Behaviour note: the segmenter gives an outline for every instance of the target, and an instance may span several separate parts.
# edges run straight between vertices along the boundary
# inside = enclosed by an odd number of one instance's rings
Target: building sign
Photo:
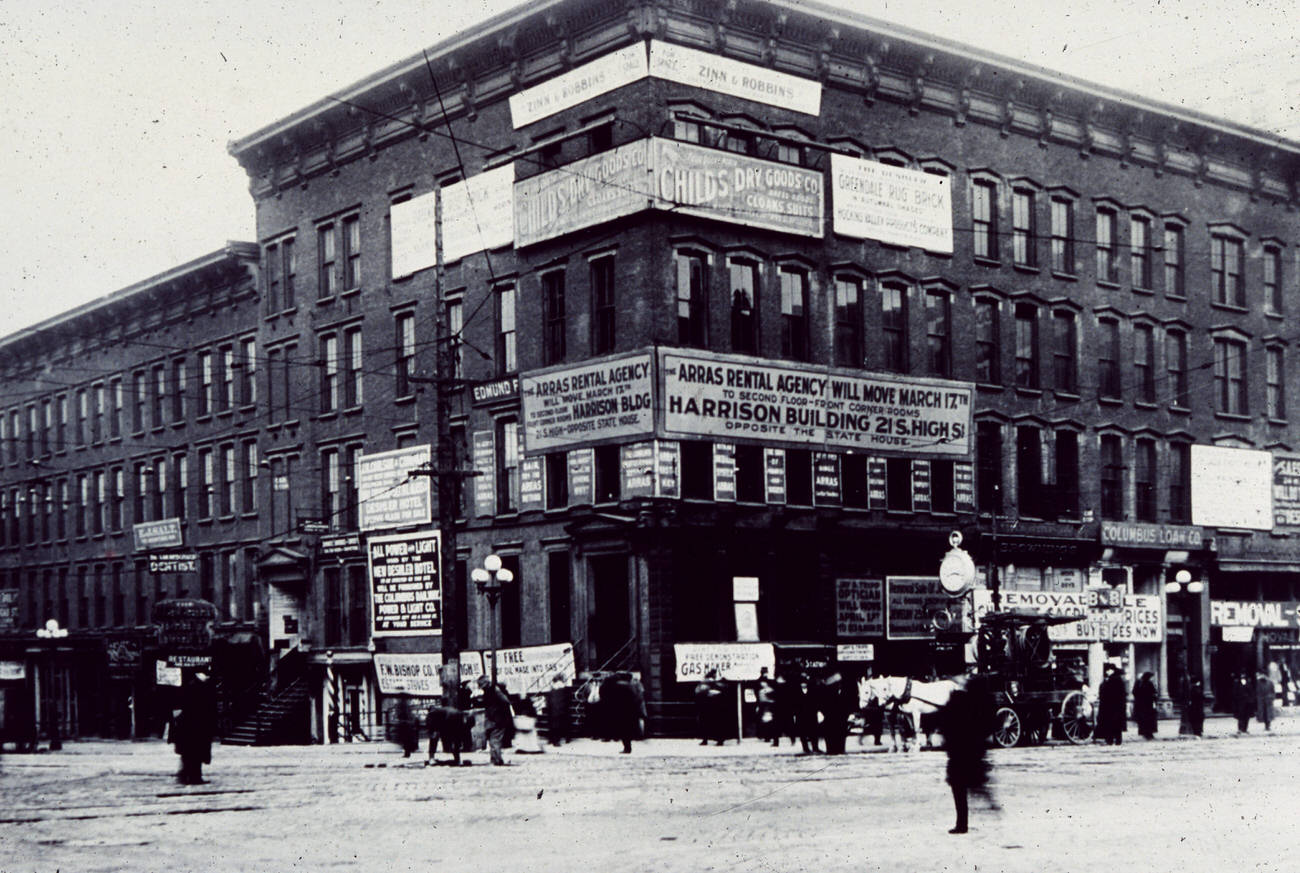
[[[182,687],[182,671],[180,667],[169,665],[166,660],[157,660],[155,663],[155,683],[159,686]]]
[[[868,498],[871,509],[887,509],[887,501],[888,467],[885,459],[880,457],[868,457],[867,462],[868,484]]]
[[[527,373],[521,377],[521,389],[525,453],[536,454],[602,441],[632,439],[651,436],[654,430],[652,359],[650,353],[606,359],[574,367]]]
[[[647,77],[647,59],[644,42],[637,41],[631,45],[583,64],[573,69],[510,96],[509,104],[513,126],[517,129],[641,79]]]
[[[655,440],[656,466],[655,492],[656,496],[675,498],[680,496],[680,481],[679,476],[680,454],[680,444],[672,441]]]
[[[836,580],[836,603],[837,609],[836,632],[838,637],[879,636],[884,634],[883,583],[880,578],[841,578]]]
[[[820,114],[821,84],[817,82],[708,52],[658,40],[651,40],[649,70],[651,76],[689,86],[816,116]]]
[[[472,440],[472,461],[474,469],[478,474],[474,482],[475,515],[480,518],[490,517],[494,514],[496,502],[495,463],[495,441],[494,434],[491,430],[475,431]]]
[[[1300,628],[1300,620],[1298,613],[1300,602],[1294,601],[1279,602],[1273,601],[1247,602],[1212,600],[1210,604],[1211,625],[1225,627]]]
[[[319,552],[320,556],[335,557],[361,555],[360,535],[356,532],[325,537],[319,541]]]
[[[587,448],[571,450],[567,454],[569,497],[569,503],[576,506],[592,504],[594,499],[594,449]]]
[[[1300,455],[1274,453],[1272,463],[1272,492],[1274,524],[1278,526],[1300,526]]]
[[[135,552],[145,552],[157,549],[177,548],[183,545],[183,537],[179,518],[174,517],[155,521],[137,523],[132,526]]]
[[[392,278],[396,280],[436,265],[437,192],[430,192],[390,206],[391,264]]]
[[[432,520],[432,477],[428,475],[412,475],[413,471],[432,471],[431,448],[428,444],[383,452],[359,455],[356,462],[356,483],[361,531],[430,524]]]
[[[513,208],[515,245],[519,248],[648,209],[650,205],[650,180],[649,171],[650,139],[641,139],[514,183]]]
[[[374,636],[395,635],[425,635],[441,633],[440,534],[436,529],[413,533],[370,538],[367,543]]]
[[[519,381],[517,376],[510,376],[497,380],[476,384],[472,388],[472,405],[477,406],[486,405],[504,401],[517,400],[519,393]]]
[[[1059,642],[1160,643],[1164,637],[1164,616],[1160,595],[1124,594],[1119,609],[1103,603],[1091,591],[1025,591],[1003,590],[1001,607],[1006,611],[1054,616],[1077,616],[1081,620],[1047,627],[1049,639]],[[978,588],[975,592],[976,621],[991,610],[991,591]]]
[[[1101,544],[1105,546],[1138,547],[1183,550],[1200,550],[1203,544],[1203,532],[1199,527],[1102,520],[1101,525]]]
[[[169,653],[204,653],[210,648],[213,638],[213,626],[219,616],[215,605],[205,599],[165,599],[154,604],[151,621],[157,626],[157,647]]]
[[[766,666],[769,676],[775,675],[775,653],[771,643],[739,643],[674,643],[676,667],[676,680],[680,682],[700,682],[711,671],[716,671],[717,678],[729,681],[754,681],[760,678],[760,670]]]
[[[542,693],[549,688],[554,677],[558,675],[568,685],[576,681],[576,671],[572,645],[566,642],[543,645],[497,650],[497,678],[510,694],[522,695]],[[478,676],[491,670],[491,652],[461,651],[460,656],[461,681],[474,683]]]
[[[824,177],[822,172],[669,139],[654,138],[653,168],[655,208],[753,227],[817,238],[823,237]]]
[[[840,456],[833,453],[816,452],[813,459],[813,474],[814,504],[836,506],[841,504],[841,477]]]
[[[25,662],[14,660],[0,660],[0,682],[7,681],[17,681],[24,680],[26,676]]]
[[[935,619],[943,621],[953,600],[943,589],[937,576],[886,576],[886,634],[889,639],[933,639],[936,629]]]
[[[19,589],[1,589],[0,594],[0,630],[18,627],[19,599]]]
[[[864,644],[837,644],[836,649],[836,661],[841,662],[865,662],[874,661],[874,644],[868,643]]]
[[[712,447],[713,467],[713,493],[715,501],[735,502],[737,496],[736,491],[736,468],[735,445],[731,443],[714,443]]]
[[[786,480],[786,458],[784,449],[774,448],[764,448],[764,470],[765,502],[772,504],[785,504],[787,499]]]
[[[1193,444],[1191,448],[1191,478],[1192,522],[1201,526],[1267,530],[1273,527],[1272,497],[1273,489],[1273,456],[1266,451]]]
[[[665,435],[690,439],[747,439],[833,448],[874,449],[930,455],[965,456],[971,452],[971,384],[917,377],[864,376],[812,365],[778,365],[755,359],[676,350],[661,350],[660,372]]]
[[[831,159],[832,218],[834,233],[859,239],[874,239],[888,244],[917,247],[934,252],[952,253],[954,249],[951,189],[951,180],[946,177],[832,152]]]
[[[426,697],[436,697],[442,694],[441,674],[442,654],[387,654],[375,653],[373,658],[379,689],[382,694],[404,694]]]
[[[975,511],[974,498],[974,465],[967,463],[955,463],[954,468],[954,508],[957,513],[970,512]]]
[[[515,176],[514,163],[507,163],[442,188],[442,242],[444,263],[449,263],[474,253],[506,246],[513,242],[513,203]]]
[[[148,560],[149,573],[153,574],[174,573],[197,573],[198,554],[192,553],[163,552],[150,554]]]
[[[649,497],[654,495],[655,459],[654,442],[649,441],[620,446],[621,484],[621,498]]]
[[[932,485],[930,461],[918,459],[911,464],[911,496],[913,510],[917,512],[930,512],[932,504]]]
[[[544,508],[545,496],[545,487],[542,457],[521,458],[519,468],[520,487],[519,506],[521,511],[539,510]]]

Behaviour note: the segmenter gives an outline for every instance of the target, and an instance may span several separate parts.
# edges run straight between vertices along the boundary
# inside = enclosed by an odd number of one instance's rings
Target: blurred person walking
[[[1257,695],[1256,710],[1255,716],[1258,721],[1262,723],[1266,731],[1271,731],[1271,725],[1274,715],[1275,684],[1267,673],[1261,672],[1257,674],[1255,682]]]
[[[622,742],[622,753],[632,753],[632,740],[644,737],[645,706],[643,690],[639,682],[627,671],[619,671],[605,681],[602,692],[608,715],[611,738]]]
[[[197,672],[186,678],[182,688],[180,709],[174,713],[172,724],[172,739],[175,750],[182,760],[178,777],[179,783],[187,785],[206,784],[202,776],[202,765],[211,763],[211,746],[216,727],[217,717],[215,695],[206,672]]]
[[[486,675],[480,675],[476,681],[482,693],[484,712],[485,728],[491,763],[497,766],[508,766],[502,755],[502,748],[513,726],[513,714],[508,697],[500,687],[492,683]]]
[[[958,682],[947,703],[939,712],[940,727],[947,757],[946,780],[950,786],[954,801],[956,820],[950,834],[967,834],[969,796],[972,792],[984,799],[989,807],[996,812],[999,808],[992,794],[990,782],[990,764],[986,755],[988,739],[993,727],[994,705],[984,677],[976,674]]]
[[[1148,671],[1143,673],[1133,689],[1133,719],[1136,724],[1139,735],[1148,740],[1152,740],[1157,729],[1157,722],[1156,703],[1158,692],[1153,680],[1154,674]]]
[[[572,691],[562,675],[557,674],[552,679],[551,686],[546,693],[547,739],[550,744],[557,746],[571,740]]]
[[[1121,745],[1127,722],[1126,710],[1128,694],[1124,681],[1122,668],[1111,665],[1101,684],[1098,696],[1099,707],[1097,727],[1097,737],[1105,741],[1106,745]]]

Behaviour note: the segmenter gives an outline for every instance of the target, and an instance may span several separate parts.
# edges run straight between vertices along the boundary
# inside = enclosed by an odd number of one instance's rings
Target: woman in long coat
[[[1153,680],[1154,674],[1149,671],[1143,673],[1133,690],[1133,719],[1136,723],[1139,735],[1148,740],[1153,739],[1157,726],[1156,704],[1157,690]]]
[[[1117,668],[1113,668],[1101,684],[1098,697],[1099,707],[1097,730],[1097,736],[1102,739],[1109,745],[1118,745],[1122,743],[1122,736],[1126,726],[1127,718],[1125,710],[1128,696],[1123,677],[1123,671]]]

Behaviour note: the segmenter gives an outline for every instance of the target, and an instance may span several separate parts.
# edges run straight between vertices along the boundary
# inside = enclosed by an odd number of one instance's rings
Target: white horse
[[[859,680],[859,705],[864,708],[873,700],[881,705],[890,732],[892,749],[898,751],[900,734],[902,734],[902,751],[909,751],[909,741],[912,736],[919,738],[923,731],[922,716],[935,713],[947,703],[953,691],[959,687],[953,680],[943,679],[932,682],[915,681],[909,677],[877,677]],[[934,747],[931,738],[934,727],[927,725],[931,729],[925,731],[927,749]]]

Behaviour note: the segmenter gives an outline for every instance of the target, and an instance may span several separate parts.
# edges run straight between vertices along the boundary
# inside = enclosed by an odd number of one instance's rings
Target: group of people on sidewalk
[[[799,742],[803,754],[844,754],[851,716],[859,710],[858,692],[837,670],[818,680],[802,672],[792,679],[770,677],[766,668],[762,668],[754,691],[758,738],[779,748],[781,737],[788,737],[791,743]],[[722,732],[719,723],[735,725],[714,703],[717,699],[730,700],[728,695],[714,693],[719,684],[715,677],[708,677],[696,688],[696,703],[703,745]],[[875,733],[879,744],[880,722],[876,721]]]

